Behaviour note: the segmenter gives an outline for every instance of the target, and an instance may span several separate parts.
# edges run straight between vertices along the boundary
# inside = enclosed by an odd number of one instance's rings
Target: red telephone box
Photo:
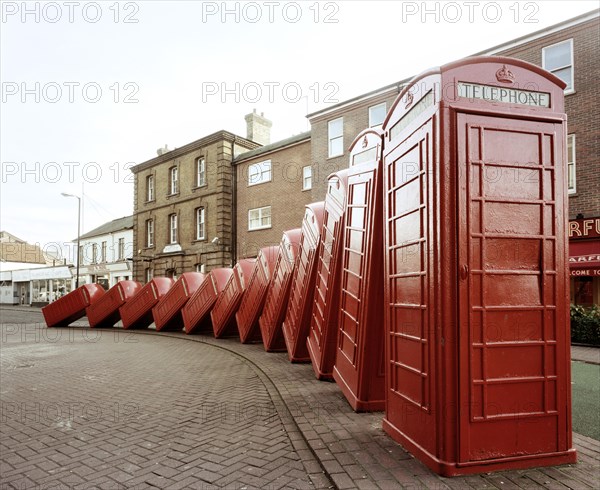
[[[382,131],[375,129],[369,129],[358,134],[350,148],[350,160],[352,165],[348,177],[347,201],[345,211],[346,219],[342,242],[341,287],[336,356],[333,377],[354,410],[359,411],[370,411],[383,410],[385,406],[385,378],[383,292],[383,260],[382,155]]]
[[[85,316],[87,307],[96,303],[106,292],[100,284],[93,284],[85,284],[46,306],[42,307],[42,311],[47,327],[63,327]]]
[[[342,254],[342,240],[345,212],[347,178],[349,170],[342,170],[330,176],[328,180],[328,188],[325,201],[323,224],[317,254],[317,265],[315,290],[307,342],[307,348],[315,374],[318,379],[331,379],[334,361],[337,335],[337,323],[339,311],[340,285],[340,269]]]
[[[455,62],[417,76],[399,95],[385,120],[384,189],[385,200],[385,281],[387,393],[384,429],[436,472],[451,475],[576,462],[571,430],[569,317],[565,156],[566,122],[562,81],[541,68],[519,60],[499,57],[476,57]]]
[[[195,292],[205,279],[205,274],[197,272],[184,272],[181,276],[152,310],[155,325],[157,331],[166,330],[181,330],[183,327],[183,322],[181,314],[181,310],[187,302],[192,294]]]
[[[291,282],[288,306],[282,329],[290,362],[305,362],[310,360],[306,343],[312,309],[317,261],[316,260],[316,253],[323,224],[324,210],[324,201],[307,204],[301,230],[302,229],[296,267]]]
[[[263,308],[267,292],[277,258],[279,246],[271,246],[260,249],[245,292],[241,301],[240,306],[236,314],[236,320],[241,342],[246,343],[258,341],[262,341],[258,320]]]
[[[235,318],[235,314],[238,309],[256,261],[256,259],[242,259],[234,266],[232,275],[226,285],[218,296],[213,308],[210,313],[213,327],[214,337],[220,338],[237,335],[238,334]]]
[[[158,302],[169,290],[175,282],[172,278],[162,277],[155,277],[140,289],[137,294],[123,305],[119,310],[124,329],[147,328],[153,321],[152,309]]]
[[[284,231],[281,241],[276,262],[269,287],[266,295],[265,304],[259,320],[259,324],[265,350],[269,352],[285,351],[286,347],[281,327],[285,317],[289,296],[292,276],[295,269],[301,234],[301,228]]]
[[[101,298],[86,309],[86,314],[91,327],[111,327],[120,320],[119,308],[128,300],[132,298],[142,287],[140,282],[129,280],[124,280],[118,282],[104,294]]]
[[[196,291],[190,298],[182,309],[182,313],[184,329],[187,334],[213,332],[212,325],[210,318],[210,313],[219,295],[229,280],[233,273],[233,268],[218,268],[210,271],[205,279]]]

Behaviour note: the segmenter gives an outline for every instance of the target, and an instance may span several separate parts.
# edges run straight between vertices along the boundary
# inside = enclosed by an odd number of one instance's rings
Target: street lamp
[[[78,217],[77,240],[77,244],[76,255],[77,259],[76,266],[76,290],[79,286],[79,281],[80,259],[80,232],[81,210],[81,197],[75,195],[62,192],[61,195],[64,197],[73,197],[78,199]]]

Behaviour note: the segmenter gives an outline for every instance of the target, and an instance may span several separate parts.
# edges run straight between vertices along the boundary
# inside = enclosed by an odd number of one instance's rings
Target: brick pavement
[[[578,464],[450,478],[438,477],[381,431],[381,413],[355,414],[334,383],[317,381],[309,364],[290,364],[285,354],[266,354],[261,345],[242,345],[236,340],[149,331],[130,333],[116,329],[94,331],[83,328],[46,329],[35,311],[28,312],[26,322],[41,322],[36,325],[19,323],[19,314],[3,308],[2,347],[2,415],[0,451],[1,488],[198,488],[202,489],[223,488],[410,488],[600,488],[600,442],[575,434],[574,439],[579,455]]]

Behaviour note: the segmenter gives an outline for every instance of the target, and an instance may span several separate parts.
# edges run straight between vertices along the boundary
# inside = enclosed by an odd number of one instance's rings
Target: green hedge
[[[589,308],[575,305],[571,305],[570,311],[571,325],[571,338],[572,342],[596,345],[600,345],[600,308],[596,305]]]

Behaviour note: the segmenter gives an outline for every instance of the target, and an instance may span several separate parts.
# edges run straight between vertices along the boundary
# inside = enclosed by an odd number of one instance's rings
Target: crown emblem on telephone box
[[[506,66],[507,65],[503,65],[498,71],[497,69],[496,76],[497,80],[504,83],[510,83],[510,84],[514,83],[515,78],[513,74]]]

